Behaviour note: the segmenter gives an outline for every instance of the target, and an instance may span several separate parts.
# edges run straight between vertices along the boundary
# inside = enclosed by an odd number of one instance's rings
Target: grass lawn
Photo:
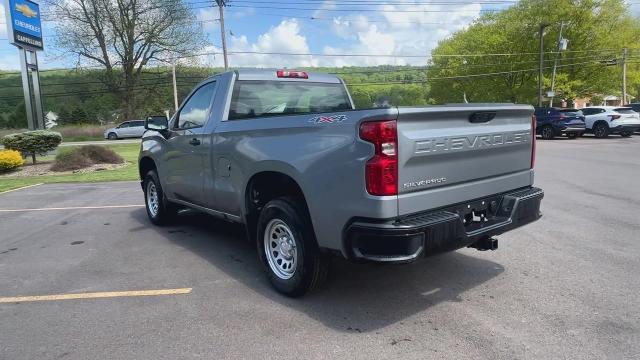
[[[6,177],[0,178],[0,192],[9,190],[24,186],[41,183],[81,182],[102,182],[113,181],[134,180],[138,180],[137,161],[140,144],[120,144],[118,145],[105,145],[122,156],[129,164],[121,168],[113,170],[108,170],[85,173],[58,175],[49,175],[26,177]]]

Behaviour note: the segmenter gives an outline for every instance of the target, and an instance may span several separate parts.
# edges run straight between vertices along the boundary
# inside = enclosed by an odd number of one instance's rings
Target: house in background
[[[592,97],[577,98],[573,100],[574,106],[577,109],[581,109],[585,107],[592,106],[620,106],[624,105],[621,100],[621,97],[616,96],[612,95],[601,96],[598,100],[599,103],[592,103]]]

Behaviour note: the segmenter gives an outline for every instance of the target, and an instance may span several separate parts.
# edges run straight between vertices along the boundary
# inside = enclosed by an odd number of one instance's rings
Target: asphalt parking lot
[[[353,358],[370,359],[408,358],[493,359],[638,359],[640,353],[640,135],[626,140],[616,136],[603,140],[591,138],[538,142],[536,185],[544,188],[543,220],[500,237],[500,250],[491,253],[467,249],[428,258],[407,266],[356,265],[335,260],[327,284],[319,291],[301,299],[288,299],[275,293],[264,278],[256,260],[256,250],[244,240],[243,229],[199,214],[187,214],[177,226],[162,228],[151,226],[146,216],[139,184],[132,182],[96,184],[51,184],[0,194],[0,359],[188,359],[192,358],[295,359]],[[92,293],[100,298],[16,300],[12,297]],[[147,291],[139,293],[99,295],[116,291]]]

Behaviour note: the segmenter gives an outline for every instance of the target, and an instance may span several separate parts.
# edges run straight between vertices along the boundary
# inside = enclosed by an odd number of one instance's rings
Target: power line
[[[428,10],[392,9],[394,10],[387,9],[383,10],[377,9],[370,9],[362,8],[358,9],[344,8],[305,8],[291,7],[269,6],[233,5],[229,3],[228,7],[241,8],[271,9],[276,10],[284,10],[307,11],[318,11],[341,12],[376,12],[399,13],[444,13],[442,12],[450,13],[451,9],[445,10]],[[471,9],[467,10],[463,9],[457,9],[456,12],[498,12],[502,9]]]

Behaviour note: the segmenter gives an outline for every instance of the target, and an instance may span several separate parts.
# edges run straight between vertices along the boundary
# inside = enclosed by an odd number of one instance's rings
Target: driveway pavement
[[[428,258],[407,266],[354,265],[336,258],[327,283],[320,291],[300,299],[288,299],[273,292],[257,264],[255,247],[248,244],[240,227],[194,213],[185,213],[177,226],[162,228],[152,226],[147,219],[138,182],[91,184],[51,184],[0,194],[0,359],[207,359],[230,358],[255,359],[441,359],[552,359],[636,359],[640,357],[640,190],[640,137],[625,139],[614,137],[604,140],[593,139],[538,141],[537,184],[545,190],[542,221],[500,236],[500,249],[491,253],[467,249]],[[97,298],[58,299],[54,297],[14,299],[19,296],[62,295],[66,294],[91,294]]]

